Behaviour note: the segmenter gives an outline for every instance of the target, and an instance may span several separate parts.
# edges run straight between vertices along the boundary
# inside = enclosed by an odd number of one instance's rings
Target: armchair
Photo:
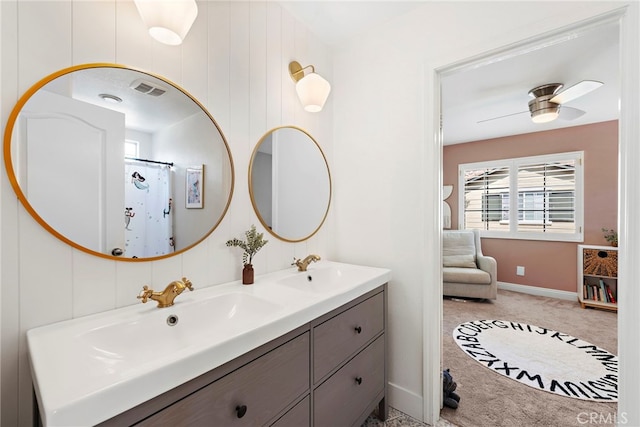
[[[481,240],[478,230],[443,230],[443,295],[450,296],[491,299],[497,299],[497,263],[494,258],[483,255],[481,248]]]

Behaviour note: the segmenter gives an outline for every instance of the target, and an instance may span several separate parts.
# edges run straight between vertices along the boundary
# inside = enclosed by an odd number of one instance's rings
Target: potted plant
[[[252,262],[253,256],[269,241],[263,239],[263,233],[258,233],[254,224],[245,233],[246,240],[242,240],[235,238],[231,239],[226,242],[226,247],[239,247],[244,250],[242,258],[243,262],[242,284],[252,284],[254,281],[254,272]]]
[[[604,235],[605,240],[611,244],[612,246],[617,247],[618,245],[618,238],[617,231],[611,229],[602,228],[602,230],[605,234]]]

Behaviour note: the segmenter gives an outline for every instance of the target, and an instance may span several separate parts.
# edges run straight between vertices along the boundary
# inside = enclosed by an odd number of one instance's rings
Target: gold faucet
[[[165,288],[163,292],[157,292],[145,285],[144,284],[143,289],[137,297],[137,298],[142,300],[142,303],[146,303],[150,299],[158,302],[157,307],[162,308],[172,306],[174,303],[174,299],[186,289],[193,291],[192,283],[187,278],[183,277],[182,280],[173,281]]]
[[[302,272],[307,270],[308,265],[312,262],[315,262],[321,260],[320,256],[313,254],[307,256],[304,260],[297,259],[297,261],[294,256],[294,262],[290,265],[295,265],[298,267],[298,271]]]

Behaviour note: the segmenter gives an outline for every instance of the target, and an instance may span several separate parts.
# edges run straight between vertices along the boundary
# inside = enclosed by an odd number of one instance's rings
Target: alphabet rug
[[[453,331],[453,338],[462,351],[484,366],[502,375],[534,388],[559,395],[577,399],[610,402],[618,402],[618,357],[606,350],[575,337],[553,330],[528,324],[503,320],[476,320],[459,324]]]

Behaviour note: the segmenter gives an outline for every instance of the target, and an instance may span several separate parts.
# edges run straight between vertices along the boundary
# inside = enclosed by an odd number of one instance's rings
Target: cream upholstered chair
[[[483,255],[481,248],[481,240],[478,230],[444,230],[443,239],[443,295],[448,296],[491,299],[497,299],[497,263],[494,258]]]

